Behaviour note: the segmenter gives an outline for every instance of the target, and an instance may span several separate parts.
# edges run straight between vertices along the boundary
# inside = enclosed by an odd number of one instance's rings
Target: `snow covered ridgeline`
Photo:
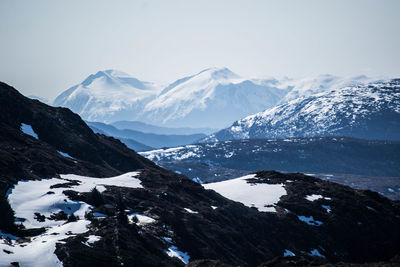
[[[112,70],[101,71],[90,76],[81,83],[65,91],[56,98],[53,104],[57,106],[65,106],[77,113],[86,120],[106,122],[125,120],[136,120],[157,125],[166,125],[176,127],[184,126],[197,127],[202,126],[217,128],[221,128],[240,118],[244,117],[296,98],[350,85],[367,83],[370,79],[364,76],[344,78],[326,75],[298,80],[291,79],[259,78],[242,77],[225,68],[217,68],[213,67],[175,81],[167,86],[144,82],[118,71]]]
[[[242,202],[245,206],[258,208],[257,209],[262,212],[275,212],[274,206],[280,199],[284,195],[286,195],[286,191],[283,184],[269,184],[265,183],[249,182],[252,179],[256,179],[256,174],[252,174],[245,176],[230,180],[215,183],[203,184],[203,187],[207,189],[211,189],[217,192],[225,197],[235,201]]]
[[[352,86],[341,88],[293,100],[287,103],[266,110],[244,118],[233,123],[232,126],[208,137],[203,141],[208,142],[238,139],[303,137],[312,136],[350,136],[358,138],[385,140],[400,140],[398,124],[400,116],[400,79],[393,80],[381,81],[364,85]]]
[[[94,178],[75,175],[61,175],[61,178],[56,178],[28,181],[21,181],[9,192],[8,197],[11,206],[15,213],[16,218],[27,228],[39,228],[43,227],[47,230],[39,236],[32,237],[30,241],[20,240],[14,236],[10,242],[5,239],[0,239],[0,266],[7,266],[12,262],[18,262],[22,266],[63,266],[54,253],[55,249],[56,243],[76,234],[81,234],[87,232],[90,221],[85,218],[85,214],[90,212],[92,207],[84,202],[71,200],[62,192],[67,188],[59,186],[68,183],[69,189],[79,192],[88,192],[95,187],[100,191],[106,190],[105,186],[117,186],[135,188],[143,188],[139,179],[135,178],[139,175],[139,172],[131,172],[119,176],[108,178]],[[75,221],[68,222],[65,220],[51,220],[51,216],[56,214],[61,211],[65,212],[69,216],[73,215],[78,219]],[[87,239],[87,245],[90,246],[101,238],[90,234]],[[36,261],[40,258],[40,262]]]

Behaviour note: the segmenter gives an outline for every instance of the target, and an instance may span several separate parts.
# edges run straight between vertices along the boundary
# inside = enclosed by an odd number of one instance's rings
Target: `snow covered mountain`
[[[144,82],[119,71],[112,70],[102,71],[90,76],[84,81],[60,94],[54,101],[54,106],[61,106],[68,107],[86,120],[110,123],[123,120],[132,121],[138,121],[159,126],[176,127],[189,127],[196,128],[203,127],[220,129],[226,127],[236,120],[289,101],[298,98],[347,86],[360,86],[370,81],[369,77],[361,76],[344,78],[330,75],[321,75],[313,78],[299,79],[282,78],[252,79],[239,76],[227,68],[217,68],[213,67],[202,71],[198,73],[178,80],[165,87],[155,83]]]
[[[112,70],[100,71],[96,75],[91,75],[83,82],[65,91],[56,98],[53,105],[68,107],[86,120],[103,122],[107,123],[124,120],[132,121],[136,120],[157,125],[172,127],[199,127],[220,128],[225,127],[237,119],[274,106],[287,94],[286,90],[275,86],[276,80],[262,80],[262,81],[246,79],[240,77],[226,68],[210,68],[193,75],[178,80],[161,90],[162,87],[155,84],[140,81],[124,73]]]
[[[311,95],[328,91],[335,89],[351,86],[363,85],[369,82],[373,82],[375,79],[362,75],[358,76],[342,77],[326,74],[324,75],[320,75],[315,77],[298,79],[291,79],[285,78],[280,81],[279,88],[285,88],[288,92],[285,97],[281,99],[280,104],[286,103],[297,98],[311,96]]]
[[[125,73],[114,70],[108,70],[104,71],[100,71],[95,74],[91,75],[80,84],[76,85],[60,94],[54,101],[53,105],[67,107],[78,114],[85,119],[91,121],[115,121],[117,118],[121,120],[125,119],[134,120],[137,118],[137,114],[144,108],[145,104],[155,98],[162,88],[162,87],[154,83],[144,82],[132,77]]]
[[[363,85],[351,86],[296,99],[289,102],[250,116],[235,122],[231,127],[220,131],[208,137],[204,141],[228,140],[237,139],[301,137],[314,136],[346,136],[369,139],[400,140],[400,78],[391,80],[380,81]]]
[[[211,68],[202,71],[195,75],[183,78],[173,83],[163,90],[159,96],[147,104],[144,110],[147,120],[159,125],[168,125],[174,127],[188,126],[221,128],[241,117],[245,116],[266,108],[275,106],[286,93],[284,89],[277,88],[274,84],[275,80],[265,81],[262,83],[241,77],[226,68]]]

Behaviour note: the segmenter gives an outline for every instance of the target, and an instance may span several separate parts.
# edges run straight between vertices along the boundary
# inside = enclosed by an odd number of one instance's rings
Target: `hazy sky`
[[[34,1],[0,0],[0,80],[9,83],[25,94],[53,98],[62,91],[80,82],[88,75],[104,69],[119,69],[143,80],[169,82],[211,66],[226,67],[243,76],[279,76],[302,77],[328,73],[343,76],[363,74],[372,75],[400,76],[400,0],[394,0],[336,0],[250,1],[217,0],[147,1],[60,1]]]

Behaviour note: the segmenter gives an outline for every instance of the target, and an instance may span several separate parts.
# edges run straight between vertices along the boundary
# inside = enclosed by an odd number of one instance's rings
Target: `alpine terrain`
[[[369,266],[378,265],[395,266],[399,264],[400,222],[400,204],[370,190],[359,190],[298,173],[282,173],[274,171],[259,171],[230,180],[202,185],[180,175],[162,168],[128,148],[118,140],[92,131],[78,115],[65,108],[53,107],[25,97],[7,84],[0,83],[0,213],[0,266],[168,266],[280,266],[284,264],[311,265],[337,264],[343,266]]]
[[[114,70],[100,71],[96,74],[91,75],[80,84],[76,85],[62,93],[55,100],[53,105],[67,107],[78,114],[87,121],[97,121],[105,123],[115,123],[119,121],[134,121],[166,127],[214,128],[219,129],[226,127],[236,120],[300,97],[322,92],[335,88],[339,88],[350,85],[360,85],[368,83],[372,80],[364,76],[345,78],[329,75],[323,75],[311,78],[297,80],[286,78],[279,79],[271,78],[266,79],[246,78],[240,76],[225,68],[210,68],[193,75],[182,78],[165,87],[155,83],[143,82],[124,73]],[[136,130],[146,132],[150,127],[136,127]],[[151,133],[167,133],[153,127]],[[209,130],[204,130],[189,133],[202,133]],[[172,132],[178,135],[183,133]]]
[[[202,141],[207,142],[243,139],[261,139],[295,137],[330,136],[343,136],[367,139],[390,140],[400,140],[400,79],[393,79],[363,85],[351,86],[320,93],[306,97],[302,97],[244,118],[235,122],[229,127],[207,137]]]
[[[54,100],[53,105],[67,107],[81,116],[85,119],[91,121],[106,121],[115,120],[115,118],[127,118],[134,119],[135,114],[140,113],[144,106],[156,96],[163,87],[154,83],[144,82],[132,77],[125,73],[114,70],[107,70],[105,71],[100,71],[88,77],[81,83],[70,88],[62,93]]]

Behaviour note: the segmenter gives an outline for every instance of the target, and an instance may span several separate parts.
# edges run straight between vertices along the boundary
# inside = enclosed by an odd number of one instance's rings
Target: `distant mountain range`
[[[149,133],[145,133],[138,131],[127,129],[118,129],[114,126],[98,122],[86,122],[91,129],[95,132],[105,134],[105,135],[114,137],[121,140],[124,143],[130,148],[139,151],[151,150],[153,148],[171,147],[185,145],[193,143],[207,136],[203,134],[179,135],[164,135]]]
[[[204,142],[244,139],[260,139],[315,136],[346,136],[367,139],[390,140],[400,140],[400,79],[391,79],[393,80],[380,81],[363,85],[349,86],[312,95],[308,97],[302,97],[244,118],[235,122],[228,128],[222,130],[204,139]]]
[[[183,135],[200,134],[198,133],[207,134],[211,134],[217,131],[219,129],[205,128],[174,128],[162,127],[149,124],[137,121],[117,121],[110,124],[119,129],[128,129],[138,131],[145,133],[150,133],[168,135]]]
[[[188,145],[181,147],[153,150],[140,153],[142,155],[164,167],[180,172],[192,178],[197,177],[204,181],[218,181],[220,174],[206,173],[201,167],[199,172],[199,163],[211,167],[215,166],[230,169],[252,171],[264,168],[282,171],[311,173],[348,174],[394,177],[400,176],[400,141],[377,141],[338,137],[319,137],[317,138],[295,138],[268,140],[262,139],[238,140]]]
[[[209,68],[198,73],[178,80],[165,87],[159,84],[141,81],[122,72],[113,70],[100,71],[88,77],[81,83],[76,85],[60,94],[53,103],[54,106],[61,106],[68,107],[86,120],[110,123],[121,121],[138,121],[154,125],[171,127],[214,128],[220,129],[226,127],[236,120],[302,96],[306,96],[324,91],[349,85],[363,84],[371,80],[364,76],[345,78],[328,75],[322,75],[315,78],[296,80],[287,78],[279,79],[272,78],[264,79],[245,78],[238,75],[226,68]]]

